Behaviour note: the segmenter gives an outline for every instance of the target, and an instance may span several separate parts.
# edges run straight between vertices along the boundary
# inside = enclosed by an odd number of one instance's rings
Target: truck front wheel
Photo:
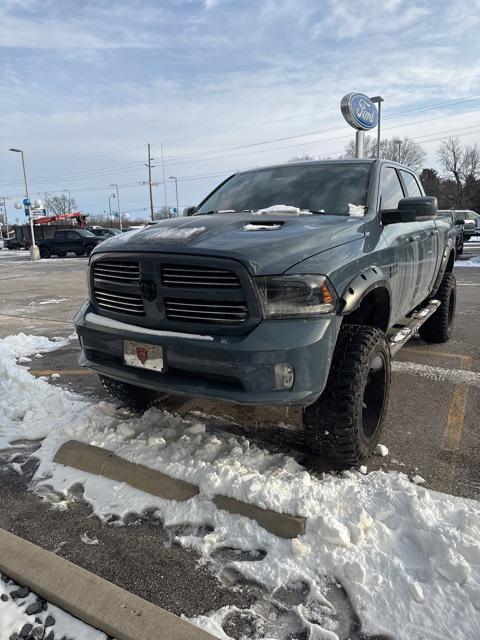
[[[98,375],[103,386],[111,396],[121,401],[131,408],[137,410],[144,410],[151,406],[155,401],[160,398],[160,394],[154,391],[126,383],[114,379],[103,375]]]
[[[367,459],[373,452],[379,440],[383,428],[390,390],[391,374],[390,350],[384,332],[369,326],[344,324],[341,328],[337,341],[326,387],[319,399],[305,409],[303,421],[307,446],[311,452],[325,458],[337,469],[343,469],[358,465]]]
[[[435,296],[440,302],[440,306],[435,312],[419,329],[420,337],[427,342],[434,343],[442,343],[447,342],[450,338],[452,333],[455,315],[456,305],[456,281],[455,276],[451,273],[446,273]]]

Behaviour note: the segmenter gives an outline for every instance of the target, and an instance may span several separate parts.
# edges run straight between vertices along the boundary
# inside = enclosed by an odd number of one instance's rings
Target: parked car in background
[[[460,211],[450,210],[439,210],[438,215],[439,217],[443,217],[450,220],[455,228],[457,233],[456,236],[456,245],[455,243],[456,254],[459,255],[463,254],[464,248],[464,225],[465,221],[462,216]]]
[[[122,231],[118,229],[112,228],[106,228],[94,226],[95,227],[87,227],[87,230],[97,236],[105,239],[122,233]]]
[[[477,234],[480,234],[480,215],[472,210],[459,210],[455,210],[455,215],[464,220],[464,241],[468,241]]]
[[[40,239],[36,241],[42,259],[46,259],[54,255],[61,257],[65,257],[69,253],[74,253],[78,256],[85,255],[89,255],[97,245],[106,240],[97,236],[85,229],[66,229],[64,230],[56,230],[52,238],[48,239]]]

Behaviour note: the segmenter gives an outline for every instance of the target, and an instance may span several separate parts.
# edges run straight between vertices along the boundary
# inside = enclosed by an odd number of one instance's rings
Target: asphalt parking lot
[[[453,339],[445,345],[429,345],[414,337],[397,356],[394,365],[393,384],[386,429],[381,441],[390,449],[386,457],[373,457],[367,470],[383,468],[421,476],[430,488],[469,498],[480,499],[480,443],[478,437],[480,406],[480,334],[477,323],[480,316],[480,267],[457,267],[455,272],[458,285],[458,307]],[[29,478],[34,468],[32,460],[26,463],[23,477],[12,471],[0,452],[0,526],[61,555],[135,593],[176,613],[196,615],[227,605],[247,606],[260,595],[249,585],[237,585],[233,591],[212,576],[211,569],[201,566],[193,553],[169,543],[172,533],[164,530],[159,522],[147,514],[132,519],[129,527],[107,527],[94,518],[81,498],[65,512],[54,511],[36,495],[27,492]],[[26,253],[0,251],[0,338],[21,332],[50,336],[70,336],[73,330],[72,317],[87,295],[85,258],[70,257],[31,263]],[[167,398],[160,406],[183,416],[200,416],[208,429],[241,433],[268,449],[288,452],[311,469],[316,463],[307,460],[299,426],[299,409],[278,409],[245,408],[184,398]],[[34,376],[45,376],[51,382],[92,398],[108,399],[95,374],[78,366],[78,344],[73,339],[69,345],[26,364]],[[34,451],[35,443],[20,443],[16,460],[21,464]],[[480,254],[480,242],[471,242],[466,247],[463,262]],[[86,546],[80,539],[85,532],[101,541],[100,546]],[[195,575],[193,583],[185,579],[185,575]],[[318,469],[323,471],[322,461],[318,461]],[[221,573],[221,563],[213,569]]]
[[[480,268],[459,268],[455,270],[458,286],[457,312],[453,339],[442,345],[429,345],[417,338],[412,339],[398,354],[394,365],[393,384],[386,428],[382,441],[390,449],[387,458],[373,458],[367,467],[392,469],[423,477],[430,488],[470,498],[480,498],[480,442],[478,438],[478,416],[480,412],[480,336],[477,321],[480,316]],[[22,331],[42,335],[68,335],[72,333],[72,317],[87,295],[85,276],[86,258],[49,259],[33,265],[25,252],[2,252],[0,256],[0,337]],[[299,427],[299,409],[279,409],[245,408],[185,398],[169,398],[161,405],[184,416],[200,414],[211,428],[243,433],[265,446],[292,452],[302,460],[302,439]],[[75,340],[71,345],[47,355],[30,367],[34,375],[51,376],[52,384],[63,385],[79,393],[101,398],[107,397],[95,374],[78,366],[78,348]],[[462,263],[480,254],[480,241],[466,243]],[[281,423],[290,429],[276,427]]]

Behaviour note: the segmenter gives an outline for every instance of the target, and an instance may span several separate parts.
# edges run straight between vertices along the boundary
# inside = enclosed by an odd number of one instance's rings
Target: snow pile
[[[56,638],[75,638],[79,640],[106,640],[107,636],[103,633],[89,626],[55,606],[45,603],[44,608],[33,614],[26,614],[26,609],[39,601],[34,593],[30,592],[24,597],[17,597],[19,586],[11,581],[6,582],[2,579],[0,583],[0,640],[10,640],[14,638],[27,637],[19,635],[22,629],[26,631],[28,625],[34,635],[29,635],[28,638],[38,638],[49,637],[50,632],[54,634]]]
[[[194,548],[206,557],[217,548],[228,547],[245,550],[264,549],[266,557],[259,562],[231,562],[243,575],[272,589],[301,579],[310,586],[311,597],[322,602],[322,586],[325,576],[332,576],[344,587],[366,633],[386,634],[407,640],[451,637],[454,628],[456,640],[480,637],[480,505],[476,502],[429,491],[398,473],[376,472],[364,475],[352,470],[337,476],[314,476],[287,455],[269,453],[241,437],[208,433],[203,423],[186,421],[154,407],[141,416],[121,414],[109,403],[94,404],[61,389],[50,387],[46,381],[32,378],[25,369],[16,364],[16,357],[57,346],[42,338],[12,336],[0,342],[0,440],[6,443],[19,437],[46,437],[36,455],[41,459],[35,480],[64,493],[63,508],[68,506],[70,486],[81,481],[85,498],[100,517],[154,509],[167,525],[210,525],[214,530],[203,537],[185,534],[177,538],[181,544]],[[51,463],[59,444],[73,438],[110,449],[118,455],[201,486],[201,495],[181,503],[166,501],[137,491],[126,485]],[[307,516],[306,534],[295,540],[278,539],[251,520],[217,510],[210,499],[216,492],[278,511]],[[317,637],[337,638],[336,632],[313,625]]]
[[[480,256],[476,256],[472,257],[468,260],[458,260],[456,261],[454,266],[457,267],[475,267],[480,268]]]
[[[281,224],[267,224],[263,225],[259,224],[246,224],[243,228],[244,231],[268,231],[277,230],[281,229],[283,225]]]
[[[278,204],[252,212],[257,215],[283,214],[288,215],[312,215],[311,211],[301,209],[293,206],[281,204]]]

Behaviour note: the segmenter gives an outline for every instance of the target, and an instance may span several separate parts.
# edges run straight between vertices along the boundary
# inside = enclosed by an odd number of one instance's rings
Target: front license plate
[[[123,341],[124,351],[124,363],[129,366],[161,372],[164,372],[164,355],[163,348],[159,346],[133,341]]]

